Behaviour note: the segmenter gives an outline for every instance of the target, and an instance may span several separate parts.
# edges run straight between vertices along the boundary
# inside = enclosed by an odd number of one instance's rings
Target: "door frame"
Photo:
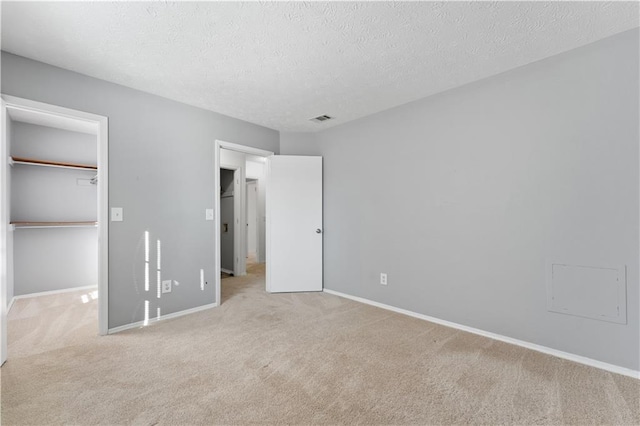
[[[215,250],[214,265],[216,301],[219,307],[222,303],[221,298],[221,280],[220,247],[220,194],[220,150],[225,149],[245,154],[263,157],[269,157],[275,154],[274,152],[251,147],[235,143],[228,142],[221,140],[215,140],[214,149],[214,186],[215,190],[214,221],[214,244]],[[245,207],[245,203],[242,199],[246,190],[245,165],[242,169],[241,185],[240,204],[241,202],[240,217],[245,216],[241,213]],[[234,247],[234,252],[241,254],[245,252],[246,238],[243,238],[246,232],[246,228],[241,232],[236,234],[235,242],[240,233],[240,246]],[[267,270],[268,268],[268,248],[267,249]],[[267,193],[265,184],[265,195]],[[267,242],[269,237],[267,235]],[[268,247],[268,241],[266,245]]]
[[[10,201],[7,196],[9,190],[7,177],[9,172],[8,163],[8,138],[6,122],[9,109],[18,109],[91,122],[97,125],[97,171],[98,181],[97,185],[98,197],[98,305],[98,335],[106,335],[108,331],[108,217],[108,117],[54,105],[2,94],[1,112],[2,116],[2,136],[0,144],[0,190],[3,195],[2,211],[0,223],[0,237],[3,247],[6,247],[9,224]],[[4,328],[6,324],[7,290],[8,278],[6,270],[8,252],[4,251],[2,255],[1,264],[3,272],[0,278],[0,291],[1,319],[3,328],[0,349],[0,364],[6,359],[6,335]]]

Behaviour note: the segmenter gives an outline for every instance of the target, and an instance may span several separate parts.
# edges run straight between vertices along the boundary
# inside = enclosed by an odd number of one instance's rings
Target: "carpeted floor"
[[[221,307],[104,337],[96,336],[96,303],[89,291],[17,301],[9,315],[9,360],[1,370],[2,424],[180,424],[617,424],[640,424],[640,381],[625,377],[322,293],[268,295],[264,290],[263,269],[254,265],[245,277],[226,278],[223,283]]]

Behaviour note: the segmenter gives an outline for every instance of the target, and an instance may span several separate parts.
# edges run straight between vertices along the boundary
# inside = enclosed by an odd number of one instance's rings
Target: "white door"
[[[2,140],[0,142],[0,366],[7,360],[7,306],[8,302],[7,297],[8,266],[7,262],[8,256],[7,247],[9,215],[8,178],[8,132],[7,127],[9,119],[5,101],[1,100],[0,110],[1,116],[1,124],[0,128]]]
[[[247,211],[246,216],[247,222],[246,226],[247,232],[247,256],[253,257],[255,260],[257,253],[257,197],[257,181],[247,182],[247,203],[246,201]]]
[[[322,291],[322,157],[304,156],[277,156],[267,158],[267,174],[268,178],[266,203],[268,227],[267,274],[266,281],[267,291],[272,293],[283,292],[299,292]]]

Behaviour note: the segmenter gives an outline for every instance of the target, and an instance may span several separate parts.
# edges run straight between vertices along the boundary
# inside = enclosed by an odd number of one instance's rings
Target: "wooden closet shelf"
[[[38,165],[43,166],[47,166],[69,168],[87,170],[97,170],[97,166],[74,163],[52,161],[27,158],[19,157],[11,157],[12,162],[16,164]]]
[[[17,228],[38,227],[95,227],[98,223],[94,221],[67,222],[66,222],[25,222],[15,221],[9,223]]]

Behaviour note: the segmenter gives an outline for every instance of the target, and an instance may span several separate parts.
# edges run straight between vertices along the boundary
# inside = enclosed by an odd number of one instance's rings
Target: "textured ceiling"
[[[638,26],[638,3],[564,2],[329,2],[225,3],[73,2],[2,2],[2,49],[13,53],[283,131],[316,131],[496,74]],[[309,118],[324,114],[337,118],[325,123],[309,122]]]

